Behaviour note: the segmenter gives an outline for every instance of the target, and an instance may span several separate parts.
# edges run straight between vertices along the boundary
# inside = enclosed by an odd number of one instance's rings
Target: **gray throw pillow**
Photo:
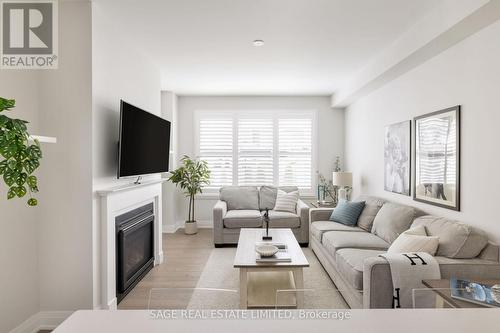
[[[227,202],[227,210],[259,210],[259,193],[257,187],[251,186],[228,186],[220,188],[220,200]]]
[[[370,196],[362,195],[355,200],[353,200],[357,202],[364,201],[365,203],[364,209],[358,219],[357,226],[366,231],[370,232],[372,228],[373,222],[381,207],[384,205],[385,201],[379,198]]]
[[[274,209],[277,195],[278,188],[273,186],[261,186],[259,192],[259,206],[261,210],[265,210],[267,208],[270,210]]]
[[[398,236],[409,228],[416,216],[417,210],[412,207],[388,202],[383,205],[374,219],[373,226],[371,232],[383,239],[388,243],[392,243]]]
[[[441,217],[427,215],[418,218],[413,222],[412,227],[424,226],[429,236],[439,236],[439,246],[437,251],[437,255],[457,259],[470,259],[478,256],[488,243],[488,238],[483,231],[461,222]]]

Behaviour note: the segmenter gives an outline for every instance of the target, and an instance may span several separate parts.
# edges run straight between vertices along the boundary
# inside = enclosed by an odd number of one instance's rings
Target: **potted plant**
[[[26,203],[30,206],[36,206],[38,202],[32,194],[38,192],[37,177],[33,175],[34,171],[39,167],[42,156],[42,152],[38,140],[31,140],[26,125],[29,122],[19,119],[14,119],[0,113],[0,175],[8,188],[7,199],[20,198],[24,197],[28,194],[29,198]],[[15,100],[2,98],[0,96],[0,112],[8,111],[15,107]]]
[[[185,223],[185,234],[197,234],[197,223],[195,217],[195,195],[202,192],[202,188],[210,183],[209,179],[210,177],[210,171],[206,161],[196,159],[192,159],[188,156],[184,155],[181,160],[182,166],[172,172],[168,180],[180,187],[180,188],[189,199],[189,204],[188,219]]]

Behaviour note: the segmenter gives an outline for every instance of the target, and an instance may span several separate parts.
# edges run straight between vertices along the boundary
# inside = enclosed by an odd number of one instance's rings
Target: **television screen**
[[[132,176],[136,176],[156,173],[167,172],[169,163],[170,131],[171,126],[170,122],[121,100],[120,111],[119,155],[118,162],[118,178]]]

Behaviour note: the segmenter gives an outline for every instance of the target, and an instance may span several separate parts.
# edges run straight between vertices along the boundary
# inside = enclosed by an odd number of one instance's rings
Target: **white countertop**
[[[380,309],[382,310],[344,310],[350,312],[351,319],[337,320],[332,319],[306,320],[219,319],[188,320],[184,319],[153,319],[152,315],[158,315],[158,311],[162,311],[166,314],[171,313],[166,310],[117,310],[113,311],[99,310],[81,310],[76,312],[57,328],[53,333],[109,333],[113,332],[128,333],[203,332],[225,333],[244,332],[287,332],[315,332],[320,331],[346,333],[411,333],[482,332],[498,332],[500,321],[500,309],[429,309],[407,310]],[[231,311],[233,316],[243,313],[238,310],[220,310]],[[251,311],[244,311],[247,317],[251,316]],[[191,317],[196,316],[196,310],[192,310]],[[297,316],[299,311],[293,311]]]

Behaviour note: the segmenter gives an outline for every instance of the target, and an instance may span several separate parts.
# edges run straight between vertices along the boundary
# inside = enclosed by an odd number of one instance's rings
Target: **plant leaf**
[[[14,159],[9,159],[8,161],[7,159],[7,164],[10,169],[15,170],[17,169],[17,161]]]
[[[24,121],[17,119],[13,119],[12,122],[13,127],[19,132],[26,132],[27,128],[26,123]]]
[[[9,99],[1,98],[0,96],[0,112],[7,110],[11,108],[15,107],[15,100],[13,99]]]
[[[27,189],[23,186],[18,186],[16,189],[16,195],[20,198],[25,196],[27,192]]]
[[[23,164],[24,168],[27,172],[29,174],[33,173],[39,166],[40,164],[38,160],[36,158],[35,160],[29,159],[30,160],[26,160]]]
[[[32,175],[28,177],[27,178],[27,182],[28,186],[32,187],[36,187],[37,185],[37,177]]]
[[[10,187],[15,183],[19,173],[17,171],[10,169],[6,169],[3,175],[3,178],[6,184]]]
[[[7,160],[2,160],[4,161],[0,162],[0,175],[4,175],[3,174],[8,167],[8,163]]]
[[[7,199],[9,200],[15,197],[17,192],[17,187],[14,186],[10,188],[7,194]]]
[[[38,159],[42,158],[42,154],[41,150],[39,146],[35,144],[31,145],[27,148],[27,150],[28,156],[33,159]]]
[[[15,142],[11,141],[10,141],[5,145],[0,147],[0,154],[7,159],[12,158],[10,157],[14,156],[17,151],[17,146]]]
[[[19,172],[17,177],[16,180],[16,184],[19,186],[23,186],[25,184],[28,177],[28,175],[27,174],[23,172]]]

